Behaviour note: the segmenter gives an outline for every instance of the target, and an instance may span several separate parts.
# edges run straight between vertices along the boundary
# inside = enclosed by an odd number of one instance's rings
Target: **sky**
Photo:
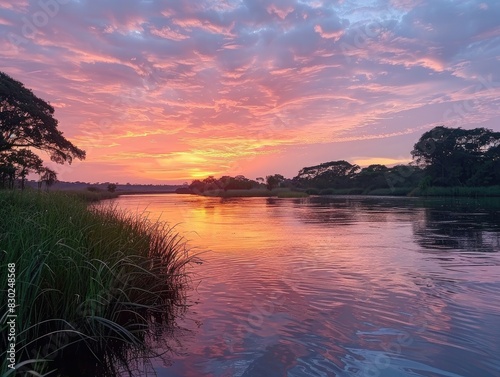
[[[486,127],[500,132],[500,1],[394,0],[351,0],[194,0],[98,0],[0,0],[0,70],[20,81],[54,106],[59,125],[65,136],[88,153],[85,161],[57,167],[60,180],[93,182],[178,183],[204,177],[242,174],[252,179],[276,173],[293,178],[302,167],[341,159],[364,166],[374,163],[393,164],[410,162],[412,147],[422,134],[436,125],[467,128]]]

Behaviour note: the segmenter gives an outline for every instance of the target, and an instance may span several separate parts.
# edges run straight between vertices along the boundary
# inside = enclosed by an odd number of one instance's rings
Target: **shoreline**
[[[437,197],[463,197],[476,198],[480,197],[491,198],[500,198],[500,186],[491,186],[487,187],[431,187],[426,189],[414,188],[406,188],[382,189],[368,190],[359,188],[345,189],[322,189],[324,190],[312,189],[296,190],[287,188],[270,190],[255,189],[247,190],[211,190],[200,193],[187,191],[176,193],[182,195],[192,195],[210,197],[232,198],[245,197],[266,197],[289,198],[304,198],[312,196],[317,197],[338,196],[336,197],[349,196],[393,197],[412,197],[416,198]]]

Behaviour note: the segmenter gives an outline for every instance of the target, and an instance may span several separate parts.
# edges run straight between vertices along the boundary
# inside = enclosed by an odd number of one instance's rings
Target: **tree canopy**
[[[15,80],[3,72],[0,72],[0,153],[18,148],[34,148],[48,153],[52,161],[62,164],[66,162],[71,163],[74,158],[83,160],[86,152],[78,148],[65,138],[63,134],[58,128],[58,121],[53,117],[54,109],[51,105],[36,96],[20,82]]]
[[[500,133],[484,128],[477,128],[469,130],[458,128],[450,128],[439,126],[423,134],[415,145],[411,153],[416,162],[425,168],[430,184],[438,186],[485,186],[500,183]]]
[[[279,187],[282,182],[286,180],[285,179],[282,175],[278,174],[273,174],[275,175],[270,175],[266,176],[266,186],[268,190],[272,190],[275,188]]]
[[[247,178],[242,175],[238,175],[235,177],[227,176],[223,176],[217,180],[214,176],[210,176],[202,180],[193,180],[188,188],[189,192],[196,193],[202,193],[206,191],[217,190],[248,190],[252,188],[259,187],[260,184],[256,181],[251,180]]]
[[[309,167],[305,167],[299,171],[298,175],[292,179],[293,181],[301,185],[307,185],[322,188],[348,185],[357,172],[361,168],[357,165],[353,164],[343,160],[338,161],[332,161]]]
[[[3,72],[0,72],[0,186],[13,188],[16,178],[20,178],[23,189],[27,174],[34,172],[38,173],[47,186],[52,185],[57,179],[56,172],[43,166],[43,160],[30,149],[36,149],[47,153],[53,161],[60,164],[72,162],[74,158],[83,160],[86,152],[78,148],[65,138],[63,134],[58,128],[58,122],[54,117],[54,108],[49,104],[36,96],[20,82],[15,80]]]

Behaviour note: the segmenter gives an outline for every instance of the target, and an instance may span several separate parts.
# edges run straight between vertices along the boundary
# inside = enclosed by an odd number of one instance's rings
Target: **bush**
[[[334,190],[332,189],[324,189],[320,191],[319,190],[319,195],[332,195],[334,194]]]

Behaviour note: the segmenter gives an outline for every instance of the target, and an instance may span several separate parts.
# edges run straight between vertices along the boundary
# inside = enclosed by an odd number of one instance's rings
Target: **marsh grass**
[[[7,313],[7,263],[16,263],[17,334],[16,345],[18,366],[25,362],[20,375],[25,375],[30,371],[42,374],[57,370],[62,375],[112,375],[117,362],[126,365],[127,356],[131,353],[147,356],[150,351],[145,340],[160,327],[166,328],[184,305],[185,289],[189,282],[184,269],[192,260],[181,237],[165,225],[139,216],[131,217],[110,206],[90,205],[77,195],[61,193],[11,192],[0,191],[0,295],[0,315]],[[7,339],[3,335],[0,339],[1,375],[9,373],[6,359]],[[0,329],[3,334],[6,329],[5,318],[0,319]]]
[[[425,189],[415,189],[412,193],[412,195],[417,196],[438,196],[461,197],[500,197],[500,186],[487,186],[485,187],[429,187]]]
[[[95,191],[83,190],[76,190],[70,191],[61,192],[69,196],[74,196],[88,202],[97,202],[102,200],[109,199],[117,198],[119,195],[119,193],[100,190]]]
[[[302,198],[307,197],[310,195],[305,192],[301,191],[283,191],[285,192],[281,192],[277,193],[277,197],[280,198]]]
[[[306,190],[307,193],[311,195],[342,195],[340,196],[349,195],[362,195],[385,196],[407,196],[414,188],[397,187],[399,188],[387,188],[371,189],[355,188],[335,189],[331,188],[325,189],[320,190],[312,188]]]
[[[413,190],[413,188],[409,187],[395,187],[393,188],[383,188],[375,189],[364,193],[367,195],[384,196],[408,196]]]

